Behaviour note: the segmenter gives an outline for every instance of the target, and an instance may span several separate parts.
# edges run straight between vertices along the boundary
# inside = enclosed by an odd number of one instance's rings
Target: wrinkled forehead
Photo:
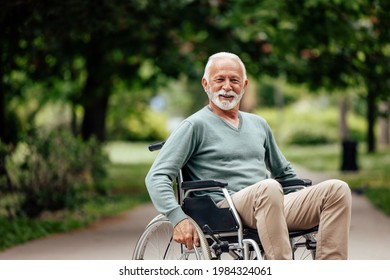
[[[244,76],[244,70],[241,65],[236,59],[232,58],[215,58],[210,68],[210,74],[211,76],[223,74],[236,75],[242,77]]]

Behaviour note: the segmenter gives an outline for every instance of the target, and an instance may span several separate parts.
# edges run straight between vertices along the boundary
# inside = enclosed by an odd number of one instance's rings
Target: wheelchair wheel
[[[315,259],[316,249],[316,234],[314,233],[310,233],[297,237],[293,238],[290,240],[293,252],[293,259],[296,260],[313,260]]]
[[[169,220],[164,215],[159,215],[149,223],[142,235],[140,237],[136,245],[133,255],[133,260],[191,260],[189,259],[198,260],[207,260],[211,259],[210,248],[202,231],[194,221],[190,219],[195,227],[200,240],[200,247],[188,251],[185,246],[178,243],[173,240],[173,227]]]

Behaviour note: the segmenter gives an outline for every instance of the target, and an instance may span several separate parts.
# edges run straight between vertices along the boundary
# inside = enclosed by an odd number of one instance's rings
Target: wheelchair
[[[244,227],[226,187],[228,183],[222,180],[209,180],[187,181],[184,166],[176,179],[176,193],[178,201],[194,226],[200,240],[200,246],[190,250],[184,245],[173,241],[173,226],[165,216],[160,214],[150,221],[136,243],[132,258],[134,260],[260,260],[267,259],[260,241],[257,230]],[[289,235],[292,252],[292,259],[304,260],[309,259],[315,259],[316,249],[316,237],[318,226],[306,230],[290,231]],[[305,179],[293,179],[280,182],[285,194],[311,186],[311,180]],[[196,191],[217,190],[222,192],[228,204],[227,208],[219,208],[209,196],[196,196]],[[161,149],[165,142],[149,145],[149,151]]]

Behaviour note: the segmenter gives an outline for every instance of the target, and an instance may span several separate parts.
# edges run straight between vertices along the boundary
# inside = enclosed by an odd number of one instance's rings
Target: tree
[[[378,0],[374,1],[364,0],[359,1],[315,0],[281,1],[236,1],[230,21],[236,26],[244,45],[244,49],[252,62],[251,68],[257,72],[261,70],[272,75],[285,75],[290,82],[303,83],[307,84],[313,89],[325,88],[330,92],[361,84],[366,88],[367,116],[367,140],[369,153],[375,151],[375,141],[374,127],[378,110],[378,99],[388,99],[389,90],[390,40],[389,34],[390,18],[388,1]]]
[[[195,64],[205,61],[211,49],[219,49],[221,42],[225,45],[233,45],[234,39],[230,39],[231,33],[214,22],[214,18],[225,8],[208,1],[153,1],[87,0],[82,2],[74,0],[67,1],[19,0],[17,4],[4,6],[7,13],[11,10],[17,12],[26,10],[26,13],[15,21],[14,28],[17,32],[9,31],[2,42],[11,49],[16,45],[25,46],[17,52],[9,52],[9,61],[3,61],[10,71],[14,71],[15,67],[10,61],[23,57],[24,63],[20,65],[20,71],[24,72],[28,78],[45,83],[49,90],[47,96],[69,100],[75,106],[80,105],[84,112],[81,131],[84,139],[94,136],[103,141],[105,137],[105,119],[110,97],[115,81],[124,80],[130,88],[150,87],[155,88],[165,81],[162,76],[177,78],[182,72],[191,77],[200,77]],[[64,79],[75,85],[73,92],[53,94],[53,84]],[[145,76],[142,72],[142,66],[149,61],[152,65],[152,71]],[[7,19],[4,15],[1,22],[6,24]],[[203,44],[208,40],[208,45]]]
[[[240,54],[252,75],[286,76],[290,82],[306,83],[313,89],[325,88],[331,92],[358,84],[364,85],[367,90],[367,135],[369,151],[375,150],[374,128],[379,100],[388,100],[389,84],[389,24],[388,3],[383,0],[340,1],[336,0],[258,1],[253,0],[221,1],[201,0],[197,1],[105,0],[66,1],[20,0],[13,3],[5,2],[0,17],[2,28],[1,39],[2,57],[0,89],[0,122],[4,122],[5,108],[10,97],[20,90],[7,82],[12,71],[19,70],[29,79],[44,84],[48,91],[44,98],[61,98],[70,101],[74,107],[81,106],[84,112],[81,129],[84,139],[94,136],[101,140],[105,140],[105,120],[110,98],[117,81],[125,81],[129,88],[157,88],[171,78],[176,79],[183,73],[198,84],[207,58],[211,53],[224,50]],[[72,90],[66,93],[53,91],[53,85],[60,80],[73,84]],[[145,63],[150,65],[149,73],[143,73]]]
[[[31,11],[31,7],[27,2],[25,6],[18,2],[4,1],[1,1],[0,20],[0,106],[0,141],[7,143],[15,143],[17,140],[17,132],[10,133],[13,130],[10,129],[12,120],[10,117],[10,113],[7,109],[7,104],[16,96],[20,96],[20,87],[15,89],[10,81],[10,77],[13,71],[16,71],[22,68],[29,72],[33,71],[34,65],[26,65],[25,61],[28,60],[29,55],[24,53],[26,46],[31,43],[32,33],[20,22],[27,22],[32,19]],[[23,40],[20,40],[21,34],[23,34]]]

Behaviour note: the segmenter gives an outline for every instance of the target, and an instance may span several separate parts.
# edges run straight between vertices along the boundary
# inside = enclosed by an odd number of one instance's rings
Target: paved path
[[[145,204],[114,218],[110,218],[94,224],[88,228],[67,233],[54,235],[17,246],[0,253],[0,260],[78,260],[121,260],[130,259],[136,242],[145,225],[157,214],[151,204]],[[351,230],[350,235],[350,247],[349,258],[357,260],[361,259],[374,260],[390,260],[390,219],[372,206],[364,196],[354,194],[353,197]],[[314,183],[327,178],[325,174],[317,174],[298,169],[300,176],[304,178],[312,178]]]

